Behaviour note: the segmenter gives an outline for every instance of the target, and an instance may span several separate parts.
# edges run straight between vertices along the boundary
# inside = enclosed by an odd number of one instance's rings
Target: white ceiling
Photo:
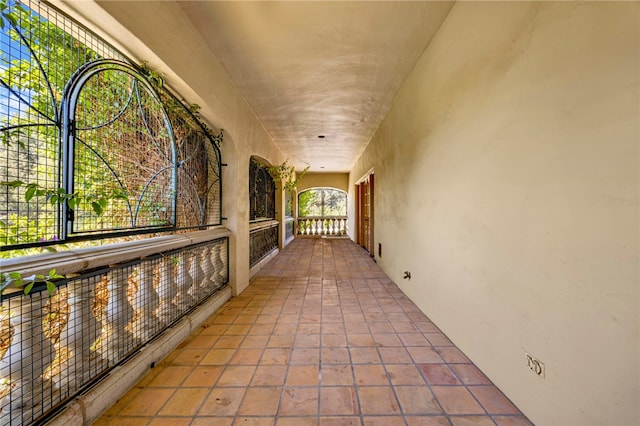
[[[323,2],[184,1],[180,5],[215,56],[221,63],[282,152],[298,170],[310,165],[312,171],[349,171],[389,110],[400,86],[446,17],[453,2],[393,2],[389,1]]]

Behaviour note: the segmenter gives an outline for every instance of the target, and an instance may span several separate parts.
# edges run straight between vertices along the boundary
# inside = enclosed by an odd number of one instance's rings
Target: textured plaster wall
[[[249,284],[249,219],[248,168],[251,155],[262,157],[272,164],[279,164],[284,161],[284,157],[238,92],[225,71],[210,53],[201,36],[194,30],[179,3],[169,2],[91,1],[54,1],[55,5],[76,18],[130,57],[140,62],[146,61],[151,68],[164,74],[167,83],[189,102],[202,106],[200,113],[210,125],[226,130],[222,150],[222,161],[228,165],[223,168],[223,216],[228,219],[222,222],[233,232],[230,238],[230,279],[234,294],[240,293]],[[284,212],[283,199],[279,197],[277,212]]]
[[[459,2],[400,90],[396,102],[350,174],[350,189],[367,170],[375,169],[375,236],[385,246],[379,264],[439,327],[538,425],[639,425],[639,234],[639,75],[639,3],[586,2],[582,3]],[[546,378],[537,377],[525,366],[525,349],[546,364]],[[412,281],[401,280],[404,269],[412,272]]]
[[[349,177],[349,173],[306,173],[301,179],[297,187],[297,191],[300,192],[306,189],[317,187],[328,187],[348,191]]]

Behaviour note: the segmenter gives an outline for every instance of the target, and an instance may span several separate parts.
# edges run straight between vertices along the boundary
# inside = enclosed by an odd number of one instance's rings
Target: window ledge
[[[278,220],[272,219],[265,219],[267,220],[263,220],[249,223],[249,227],[250,233],[261,229],[270,228],[275,226],[279,224]]]

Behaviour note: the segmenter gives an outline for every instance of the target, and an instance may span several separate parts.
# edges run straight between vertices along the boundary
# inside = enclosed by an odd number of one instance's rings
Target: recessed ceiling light
[[[318,138],[322,139],[325,138],[325,135],[318,135]]]

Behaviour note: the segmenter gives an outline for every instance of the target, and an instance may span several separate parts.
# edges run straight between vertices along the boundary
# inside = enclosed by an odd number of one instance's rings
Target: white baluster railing
[[[297,235],[308,236],[344,236],[347,232],[347,216],[319,216],[317,217],[297,217]]]
[[[58,283],[59,288],[53,297],[48,295],[46,289],[36,288],[27,296],[19,290],[7,289],[0,299],[0,425],[38,423],[51,411],[70,400],[86,385],[104,375],[127,356],[154,338],[192,308],[213,294],[228,281],[228,232],[200,230],[187,239],[183,235],[150,239],[145,245],[138,241],[107,247],[95,248],[35,257],[30,261],[18,259],[3,260],[2,270],[20,271],[23,276],[47,272],[53,265],[68,278]],[[89,273],[83,275],[82,267],[90,269]]]

